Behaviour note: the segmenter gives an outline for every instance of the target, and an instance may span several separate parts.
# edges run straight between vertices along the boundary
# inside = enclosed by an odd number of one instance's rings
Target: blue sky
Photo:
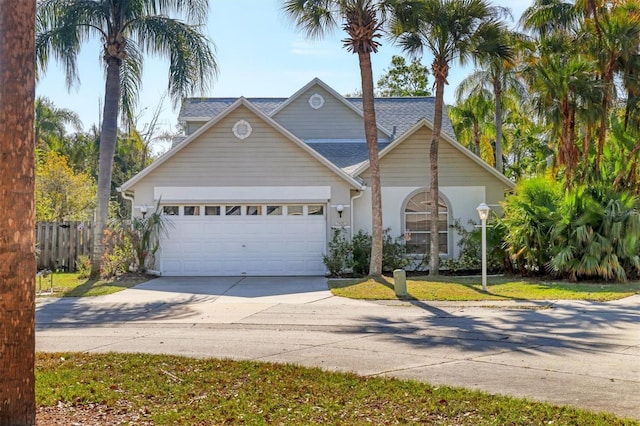
[[[202,96],[219,97],[288,97],[312,79],[318,77],[341,94],[353,93],[360,87],[360,80],[357,56],[346,52],[340,40],[345,37],[339,28],[333,35],[320,40],[307,40],[281,12],[281,0],[210,0],[209,24],[203,29],[216,46],[216,55],[219,66],[219,76]],[[80,84],[67,91],[63,72],[59,64],[51,61],[45,75],[37,85],[37,96],[47,96],[58,108],[68,108],[78,113],[86,129],[100,120],[102,100],[104,96],[104,73],[100,58],[99,40],[93,40],[82,48],[78,66]],[[141,113],[139,128],[147,122],[166,91],[168,66],[167,60],[145,57],[143,84],[138,109]],[[389,66],[392,55],[402,53],[385,40],[380,51],[372,57],[375,81]],[[178,111],[172,107],[170,100],[166,98],[160,120],[163,128],[175,130]],[[445,91],[446,101],[452,101],[454,88],[472,69],[460,69],[456,64],[449,79],[450,84]],[[499,0],[493,4],[510,7],[515,19],[519,18],[523,10],[531,4],[532,0]],[[424,57],[422,62],[428,66],[432,58]]]

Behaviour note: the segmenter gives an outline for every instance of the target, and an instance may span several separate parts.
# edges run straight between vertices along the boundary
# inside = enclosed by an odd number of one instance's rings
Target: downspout
[[[115,191],[119,192],[123,199],[127,200],[131,202],[131,220],[133,220],[134,216],[134,207],[133,202],[134,204],[134,199],[133,197],[128,195],[124,192],[121,191],[123,190],[119,187],[115,189],[117,190]]]
[[[350,204],[350,237],[352,240],[354,233],[354,200],[358,199],[364,195],[364,191],[366,188],[364,185],[359,191],[358,189],[358,194],[351,197]]]

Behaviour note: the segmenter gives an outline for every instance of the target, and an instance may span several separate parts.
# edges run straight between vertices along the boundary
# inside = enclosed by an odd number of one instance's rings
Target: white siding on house
[[[185,132],[187,136],[191,135],[193,133],[202,126],[207,123],[204,121],[187,121],[185,124]]]
[[[330,93],[317,84],[295,99],[283,109],[275,114],[272,118],[303,140],[332,139],[352,139],[365,140],[363,117],[347,105],[337,99]],[[318,109],[313,109],[309,103],[309,98],[316,93],[324,97],[324,105]],[[378,138],[382,140],[387,140],[388,136],[379,131]]]
[[[427,190],[430,186],[429,149],[432,133],[427,127],[422,127],[388,153],[380,160],[383,212],[383,226],[391,229],[392,236],[396,237],[404,234],[404,204],[409,196],[419,190]],[[459,220],[462,226],[470,229],[469,221],[479,222],[476,207],[482,202],[486,202],[495,210],[499,210],[498,202],[504,199],[505,185],[502,181],[460,151],[445,140],[441,140],[439,147],[439,189],[441,194],[449,203],[449,220]],[[356,200],[355,207],[357,211],[354,230],[362,229],[371,232],[371,195],[368,189],[362,197]],[[450,232],[449,245],[450,253],[455,257],[459,257],[458,236]],[[361,176],[368,184],[370,175],[367,170]]]
[[[216,201],[220,202],[233,201],[245,201],[266,202],[273,201],[284,202],[303,201],[307,202],[312,201],[324,203],[331,199],[331,186],[291,186],[269,187],[265,186],[257,187],[240,187],[236,186],[220,187],[195,186],[187,187],[158,187],[154,187],[154,199],[161,199],[165,202],[174,201],[180,202],[195,201]]]
[[[441,186],[440,191],[449,204],[449,221],[458,219],[465,228],[470,229],[469,220],[479,222],[476,207],[485,200],[485,188],[481,186],[477,187],[470,186],[464,187],[445,187]],[[392,238],[404,235],[405,230],[404,221],[404,206],[409,197],[417,192],[428,188],[421,186],[413,186],[409,187],[382,187],[383,221],[383,228],[390,228]],[[362,230],[371,233],[372,218],[371,213],[371,192],[368,188],[362,197],[355,200],[355,213],[354,226],[355,232]],[[459,240],[459,236],[450,231],[449,248],[454,257],[458,257],[460,253],[457,244]]]
[[[429,187],[430,177],[429,147],[432,133],[430,129],[423,127],[397,146],[380,160],[381,183],[383,187],[388,186],[395,187],[412,186]],[[505,184],[485,169],[462,153],[445,140],[441,140],[439,147],[439,187],[453,187],[482,186],[486,188],[486,203],[495,206],[504,199]],[[368,184],[369,181],[369,172],[365,171],[361,176]]]
[[[136,198],[136,204],[154,204],[154,187],[216,187],[231,186],[235,187],[316,186],[331,186],[332,201],[343,204],[349,204],[349,184],[298,145],[281,134],[247,108],[240,106],[217,124],[190,143],[170,158],[161,166],[151,172],[132,187]],[[252,133],[246,140],[240,140],[233,135],[232,126],[241,119],[248,121],[252,127]]]

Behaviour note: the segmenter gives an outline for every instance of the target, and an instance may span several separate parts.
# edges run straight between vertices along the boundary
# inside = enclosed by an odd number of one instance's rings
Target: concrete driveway
[[[324,278],[172,278],[162,277],[113,295],[90,298],[48,300],[37,303],[37,351],[130,352],[165,353],[198,357],[213,357],[293,363],[367,375],[391,376],[458,386],[570,405],[640,419],[640,296],[609,303],[574,302],[482,303],[373,302],[355,301],[331,296]]]

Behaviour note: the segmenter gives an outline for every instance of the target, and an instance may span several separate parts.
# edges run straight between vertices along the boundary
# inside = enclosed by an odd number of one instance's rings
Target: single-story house
[[[125,198],[132,200],[134,216],[154,208],[158,200],[165,214],[172,216],[169,235],[163,239],[155,268],[164,275],[215,276],[324,275],[326,270],[322,259],[335,228],[344,229],[349,236],[360,230],[371,232],[371,206],[368,154],[364,133],[361,99],[343,97],[319,79],[315,79],[288,98],[192,98],[184,100],[179,119],[185,130],[185,136],[174,141],[173,148],[119,188]],[[378,126],[384,228],[390,228],[393,237],[406,235],[408,252],[417,256],[429,249],[429,153],[434,105],[432,97],[408,97],[404,98],[377,98],[375,104]],[[457,142],[449,119],[445,116],[439,154],[441,252],[444,257],[458,255],[458,237],[450,225],[455,219],[465,226],[471,220],[478,221],[476,207],[483,202],[495,207],[513,187],[513,183]]]

